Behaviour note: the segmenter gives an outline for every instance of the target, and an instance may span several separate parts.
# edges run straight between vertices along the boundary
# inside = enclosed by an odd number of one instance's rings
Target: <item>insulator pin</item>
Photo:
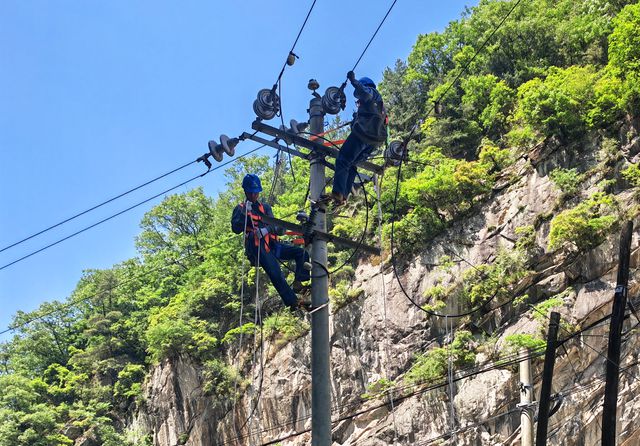
[[[269,120],[276,116],[280,107],[280,98],[275,91],[268,89],[261,89],[258,93],[256,99],[253,104],[253,110],[258,117],[265,120]]]
[[[340,110],[345,108],[346,104],[346,97],[343,90],[337,87],[328,87],[325,93],[322,97],[322,106],[325,113],[333,115],[338,114]]]
[[[405,156],[405,146],[402,141],[394,140],[387,147],[384,151],[383,155],[385,160],[386,165],[395,166],[399,166],[402,162]]]

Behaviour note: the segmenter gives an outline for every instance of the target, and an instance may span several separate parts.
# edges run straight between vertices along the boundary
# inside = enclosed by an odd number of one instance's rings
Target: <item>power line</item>
[[[6,264],[0,266],[0,270],[7,268],[30,257],[61,243],[91,229],[112,219],[138,207],[158,197],[174,190],[210,173],[251,154],[263,148],[266,145],[262,145],[246,153],[219,165],[207,171],[203,174],[197,175],[177,185],[163,191],[153,196],[135,204],[125,209],[71,234],[32,252]]]
[[[517,364],[523,357],[516,355],[514,359],[508,362],[497,361],[491,366],[481,370],[477,368],[470,368],[466,370],[476,370],[454,378],[455,382],[476,376],[480,374]],[[400,402],[414,396],[444,387],[448,385],[445,379],[443,382],[434,383],[398,397],[394,398],[394,402]],[[350,414],[340,416],[331,422],[335,424],[387,406],[389,402],[385,402]],[[299,422],[311,417],[308,415],[283,422],[262,430],[261,433],[264,433],[285,427]],[[270,441],[262,444],[263,446],[270,445],[301,435],[310,431],[310,429],[306,429]],[[230,439],[220,445],[226,445],[245,438],[251,434],[247,434]],[[362,403],[357,402],[336,407],[334,411],[345,408],[356,407]],[[530,358],[541,356],[543,352],[529,354]],[[413,385],[413,387],[424,386],[424,383]],[[488,362],[486,365],[492,364]]]
[[[456,382],[495,370],[511,366],[520,362],[523,358],[518,352],[514,354],[479,366],[474,366],[463,370],[461,375],[459,371],[453,381]],[[445,387],[449,384],[442,376],[442,382],[438,382],[416,390],[393,399],[397,402],[405,400],[411,397],[436,389]],[[607,320],[611,316],[604,316],[604,317],[577,331],[558,343],[562,345],[577,336],[598,326]],[[333,424],[362,415],[388,405],[388,401],[379,405],[337,418],[331,423]],[[265,433],[288,426],[292,425],[309,418],[309,416],[294,418],[262,430],[261,433]],[[262,446],[271,445],[310,432],[310,429],[306,429],[270,441],[262,444]],[[529,352],[525,359],[540,357],[545,353],[541,348]],[[344,408],[357,407],[362,402],[356,402],[335,407],[332,411],[337,411]],[[243,435],[228,440],[221,445],[226,445],[247,437],[247,435]],[[420,383],[398,388],[405,389],[413,387],[423,386],[425,383]],[[381,396],[386,394],[382,393]]]
[[[377,28],[370,39],[359,57],[353,67],[351,71],[355,71],[356,68],[366,52],[379,31],[389,15],[398,0],[394,0],[387,11]]]
[[[194,160],[163,174],[100,203],[35,233],[0,249],[1,252],[16,246],[88,213],[159,180],[183,169],[197,162],[199,160]],[[5,265],[1,266],[0,270],[10,266],[77,235],[109,220],[151,200],[162,194],[184,185],[198,178],[199,177],[195,177],[179,185],[149,199],[135,205],[79,231],[44,247]],[[292,53],[305,27],[317,0],[314,0],[297,35],[289,53]],[[279,83],[285,69],[287,63],[286,60],[276,82]],[[209,170],[212,171],[224,166],[229,162]]]
[[[299,30],[297,35],[284,63],[275,83],[274,82],[274,87],[279,84],[283,75],[287,65],[289,65],[289,57],[297,57],[293,52],[312,12],[315,6],[317,0],[314,0],[311,5],[303,22]]]
[[[523,0],[517,0],[500,22],[483,42],[476,52],[474,54],[471,59],[467,62],[463,68],[457,75],[449,84],[441,94],[437,100],[433,102],[431,110],[426,114],[429,115],[433,111],[438,103],[444,98],[447,93],[451,88],[460,78],[468,69],[471,64],[476,58],[484,49],[487,44],[506,20],[520,3]]]
[[[179,167],[154,178],[129,190],[100,203],[94,206],[76,214],[48,227],[40,231],[22,239],[0,249],[0,252],[7,250],[53,229],[77,218],[129,194],[165,177],[185,168],[198,161],[194,160],[187,163]]]
[[[286,128],[282,108],[282,77],[287,65],[292,65],[298,56],[293,52],[314,8],[317,0],[314,0],[311,5],[294,41],[275,83],[272,89],[273,93],[278,88],[278,95],[280,99],[279,104],[279,114],[282,126]],[[278,149],[276,156],[276,165],[271,192],[270,191],[269,203],[272,203],[272,195],[278,180],[280,164],[279,165],[281,149]],[[294,181],[295,181],[295,174],[292,161],[291,154],[287,153],[288,157],[290,171]],[[289,147],[289,142],[285,140],[285,144]]]
[[[451,317],[458,317],[470,315],[483,308],[487,302],[485,302],[474,309],[457,315],[446,315],[428,310],[417,304],[414,299],[409,296],[401,282],[398,272],[394,251],[395,218],[397,211],[397,203],[399,194],[402,162],[398,167],[393,204],[393,216],[391,222],[390,241],[391,257],[391,261],[395,278],[405,296],[412,304],[431,316],[442,317],[446,316]],[[434,110],[436,105],[467,70],[471,64],[493,36],[519,4],[522,0],[517,0],[513,6],[490,34],[484,41],[472,57],[453,80],[448,85],[445,90],[433,104],[431,108],[427,113],[428,116]],[[406,153],[406,147],[421,122],[419,121],[414,124],[409,135],[405,139],[403,143],[403,149]],[[497,294],[497,289],[491,299],[492,300]]]
[[[108,289],[72,301],[62,305],[59,307],[37,315],[30,319],[16,325],[10,326],[0,332],[0,335],[10,332],[27,325],[35,321],[64,310],[68,309],[93,298],[104,292],[110,292],[119,288],[120,287],[144,277],[152,273],[167,267],[167,265],[163,265],[151,269],[131,279],[119,283]],[[198,255],[199,254],[194,252],[175,259],[172,263],[174,264],[178,262]],[[227,164],[248,155],[253,152],[262,148],[264,146],[260,146],[252,151],[227,162]],[[236,235],[234,235],[217,242],[220,245],[224,244],[234,239]],[[290,214],[283,217],[284,219],[291,216],[294,214]],[[222,165],[218,167],[223,167]]]

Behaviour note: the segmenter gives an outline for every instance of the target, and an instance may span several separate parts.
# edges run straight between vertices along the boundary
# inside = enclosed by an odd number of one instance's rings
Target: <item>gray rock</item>
[[[524,159],[512,167],[517,180],[503,184],[473,217],[454,223],[445,233],[430,242],[412,262],[400,266],[400,280],[409,297],[404,294],[386,258],[380,266],[358,265],[353,286],[365,290],[362,296],[330,315],[331,369],[331,389],[334,408],[333,444],[359,446],[436,444],[477,445],[519,445],[518,379],[517,366],[490,367],[476,376],[454,366],[453,400],[446,381],[415,384],[404,379],[414,362],[415,355],[440,346],[446,347],[452,336],[443,318],[431,317],[411,302],[425,304],[424,291],[438,283],[450,285],[472,267],[493,261],[500,250],[513,250],[518,226],[533,225],[537,216],[554,212],[559,193],[546,174],[559,165],[580,156],[561,148],[558,141],[549,141],[529,153],[536,170]],[[129,427],[130,431],[150,433],[156,446],[174,446],[185,438],[187,446],[236,445],[281,441],[282,446],[310,445],[311,385],[310,336],[305,336],[281,347],[265,341],[262,371],[259,366],[247,373],[250,384],[235,404],[222,404],[203,394],[200,367],[184,357],[162,362],[154,369],[145,389],[145,402]],[[536,272],[522,288],[538,301],[563,292],[561,338],[609,313],[616,277],[619,234],[611,234],[600,246],[579,255],[559,252],[540,255],[540,250],[547,245],[548,222],[537,225],[537,252],[531,269]],[[549,446],[574,446],[599,443],[607,327],[605,323],[567,342],[558,353],[554,375],[554,391],[563,393],[565,400],[551,423],[548,441]],[[482,344],[482,329],[490,331],[496,344],[484,346],[485,355],[477,355],[477,367],[506,349],[505,338],[512,334],[530,334],[543,338],[547,328],[543,318],[535,318],[529,307],[506,305],[486,315],[474,314],[472,318],[446,318],[456,333],[464,323]],[[619,417],[619,443],[626,446],[640,444],[640,381],[635,380],[640,342],[633,331],[623,346],[622,366],[630,369],[621,375]],[[630,297],[635,297],[640,290],[638,235],[636,230],[633,245]],[[362,394],[381,378],[394,381],[397,387],[389,394],[364,400]],[[464,310],[466,304],[451,298],[441,312],[452,314]],[[618,194],[622,209],[630,209],[634,202],[632,190]],[[448,271],[438,266],[443,255],[449,256],[454,265]],[[249,352],[230,352],[230,361],[236,363]],[[540,376],[541,359],[534,359],[535,376]],[[538,395],[540,383],[536,381],[534,394]]]

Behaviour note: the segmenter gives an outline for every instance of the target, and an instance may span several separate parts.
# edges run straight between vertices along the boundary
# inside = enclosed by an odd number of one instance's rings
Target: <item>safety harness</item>
[[[265,211],[264,207],[262,203],[257,203],[258,212],[256,213],[250,211],[248,214],[251,219],[251,226],[247,225],[246,229],[245,240],[248,240],[251,234],[253,233],[254,243],[257,248],[260,244],[260,238],[258,234],[258,230],[260,229],[260,224],[262,221],[262,215],[265,215]],[[270,245],[272,240],[277,242],[278,238],[277,235],[267,232],[267,234],[263,237],[265,241],[265,252],[270,252]],[[245,203],[241,203],[240,205],[244,210],[245,206]]]

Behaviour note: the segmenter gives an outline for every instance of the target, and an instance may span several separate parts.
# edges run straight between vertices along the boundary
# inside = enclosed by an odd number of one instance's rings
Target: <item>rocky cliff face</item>
[[[363,262],[358,268],[353,288],[362,288],[365,294],[331,314],[331,358],[334,444],[363,446],[451,444],[462,445],[508,445],[520,443],[519,374],[516,366],[496,367],[496,352],[504,348],[506,336],[516,333],[542,333],[544,321],[527,305],[495,301],[469,318],[441,318],[429,316],[409,301],[402,292],[388,261],[376,267]],[[555,212],[560,195],[546,174],[572,156],[578,156],[585,166],[597,162],[585,154],[597,152],[592,150],[573,155],[550,143],[517,162],[497,185],[492,196],[472,217],[458,222],[437,239],[424,246],[419,256],[401,268],[401,280],[411,298],[421,305],[426,303],[423,291],[437,284],[447,284],[473,266],[493,262],[499,250],[513,250],[517,227],[536,224],[537,252],[531,274],[515,287],[526,291],[531,305],[555,295],[563,302],[555,309],[562,314],[561,339],[610,313],[617,272],[619,234],[617,230],[595,249],[578,254],[563,250],[546,254],[550,221],[541,217]],[[132,432],[151,433],[154,446],[185,444],[191,446],[269,444],[310,445],[311,403],[310,338],[309,334],[280,348],[267,341],[264,347],[264,371],[254,370],[254,383],[234,407],[222,406],[203,394],[201,371],[185,357],[163,362],[156,368],[147,384],[146,402],[131,427]],[[548,445],[599,445],[608,329],[608,321],[570,340],[558,351],[552,390],[559,394],[560,408],[550,419]],[[451,384],[448,380],[411,386],[402,380],[417,353],[448,344],[457,330],[468,329],[479,339],[481,334],[492,334],[493,343],[484,341],[473,369],[454,369]],[[635,317],[630,317],[625,327],[634,327],[625,337],[622,353],[617,432],[620,446],[640,445],[639,346]],[[639,219],[635,217],[629,298],[637,297],[640,286],[638,236]],[[368,385],[382,378],[392,380],[397,384],[388,397],[362,399]],[[583,196],[595,191],[600,180],[608,178],[620,168],[620,163],[610,169],[602,169],[587,178]],[[616,190],[622,208],[629,209],[637,203],[632,191]],[[539,394],[542,359],[533,359],[535,395]],[[440,312],[450,314],[466,309],[451,300]],[[446,255],[453,261],[445,274],[438,262]],[[250,421],[246,422],[260,393],[259,403]],[[633,157],[638,147],[629,147],[626,155]]]

